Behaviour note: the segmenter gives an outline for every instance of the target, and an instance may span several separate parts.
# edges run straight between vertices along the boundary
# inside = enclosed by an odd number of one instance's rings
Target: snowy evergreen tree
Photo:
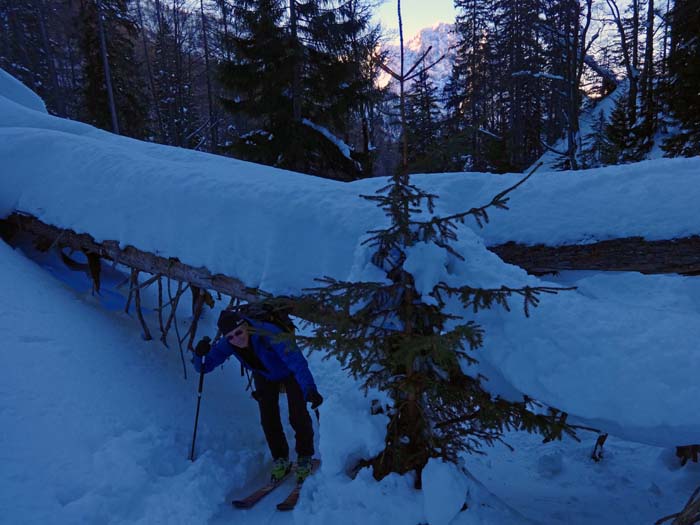
[[[49,111],[60,116],[75,116],[70,111],[76,95],[74,81],[70,74],[69,56],[72,51],[68,43],[72,29],[70,7],[46,0],[33,0],[25,2],[18,2],[14,0],[0,0],[0,67],[22,81],[40,96],[45,102]]]
[[[496,19],[495,53],[500,59],[500,98],[502,98],[499,135],[504,138],[508,163],[515,170],[522,170],[542,154],[543,150],[541,143],[542,125],[544,109],[542,103],[543,81],[536,73],[544,70],[544,52],[538,32],[538,14],[542,8],[540,0],[515,1],[511,0],[500,0],[495,3]]]
[[[697,31],[700,26],[700,3],[692,0],[676,0],[671,15],[671,50],[669,58],[668,71],[669,77],[666,89],[666,98],[672,115],[680,125],[681,129],[678,135],[666,141],[664,148],[670,156],[691,156],[700,154],[700,98],[698,94],[700,90],[700,38]]]
[[[613,110],[610,115],[609,121],[605,128],[604,139],[607,147],[603,150],[602,160],[604,165],[610,165],[631,162],[635,160],[634,154],[636,143],[632,124],[629,120],[629,104],[626,96],[620,96],[617,100]]]
[[[283,2],[268,0],[238,0],[234,6],[241,22],[241,36],[231,39],[232,61],[224,63],[221,77],[232,95],[226,105],[231,112],[244,117],[247,130],[243,131],[233,150],[246,159],[328,177],[344,179],[358,178],[361,173],[361,166],[338,146],[337,138],[347,138],[350,114],[367,103],[367,95],[373,88],[365,70],[369,54],[375,51],[368,46],[378,38],[369,25],[369,14],[359,2],[343,3],[338,9],[325,0],[293,1],[288,7]]]
[[[114,117],[110,114],[110,82],[113,95],[113,103],[120,133],[134,138],[144,138],[148,135],[146,102],[149,96],[145,93],[139,64],[136,59],[134,47],[138,37],[136,25],[128,9],[128,2],[124,0],[84,0],[81,5],[80,20],[82,31],[81,46],[85,62],[83,72],[83,118],[88,122],[103,129],[112,130]],[[102,16],[102,27],[110,75],[105,70],[105,57],[101,50],[100,22],[98,16]]]
[[[384,411],[388,417],[384,449],[374,457],[361,461],[358,466],[372,467],[375,478],[380,479],[393,472],[402,473],[416,471],[415,486],[421,488],[421,472],[431,457],[456,462],[461,452],[478,452],[482,446],[499,441],[506,430],[517,429],[542,433],[549,439],[560,438],[563,431],[571,431],[564,414],[534,414],[527,399],[515,402],[492,396],[482,383],[483,377],[476,373],[469,374],[469,365],[477,363],[473,352],[483,345],[483,330],[477,323],[450,312],[447,303],[459,302],[464,310],[477,311],[497,306],[508,308],[508,298],[514,295],[524,298],[525,311],[538,303],[538,293],[558,291],[551,288],[483,289],[467,285],[457,286],[437,281],[425,297],[416,287],[415,276],[405,267],[410,250],[424,244],[438,246],[455,265],[467,255],[456,252],[452,245],[457,239],[458,225],[471,215],[481,223],[488,219],[488,207],[506,207],[508,189],[499,194],[486,206],[448,217],[420,220],[421,208],[432,215],[435,197],[412,184],[406,171],[394,176],[388,185],[367,198],[382,208],[389,220],[388,227],[373,231],[365,242],[375,249],[371,262],[386,274],[385,280],[378,282],[344,282],[329,278],[320,279],[321,286],[296,299],[298,313],[313,323],[313,335],[299,339],[307,347],[326,351],[338,359],[348,372],[362,381],[365,388],[374,388],[386,393],[390,400]]]
[[[582,168],[586,169],[603,166],[610,157],[610,145],[607,139],[605,113],[600,111],[592,127],[592,131],[583,138],[586,145],[581,152]]]
[[[279,0],[238,0],[232,6],[234,15],[240,22],[241,31],[239,35],[230,35],[229,46],[233,59],[222,63],[221,70],[221,81],[230,94],[222,103],[235,116],[242,116],[253,130],[241,134],[233,146],[233,152],[247,160],[272,165],[276,165],[286,150],[282,147],[292,118],[292,109],[289,96],[292,80],[292,70],[287,51],[288,37],[282,25],[285,9]]]
[[[446,168],[446,159],[442,157],[440,132],[441,116],[435,92],[435,87],[424,65],[407,92],[406,99],[406,130],[409,145],[408,162],[409,173],[445,172]]]
[[[543,2],[547,18],[540,23],[545,50],[546,87],[542,97],[545,101],[544,124],[544,133],[546,144],[552,144],[563,135],[566,145],[562,155],[562,165],[569,169],[580,169],[579,150],[580,146],[579,125],[583,95],[581,87],[585,66],[585,59],[591,44],[599,36],[588,37],[591,24],[593,4],[592,0],[555,0]]]
[[[453,169],[460,169],[483,171],[502,171],[497,164],[499,160],[491,156],[491,152],[501,146],[501,139],[497,135],[500,131],[495,117],[496,91],[496,59],[491,44],[493,25],[490,6],[482,0],[458,0],[454,3],[457,10],[455,29],[459,36],[459,42],[455,61],[450,78],[445,88],[446,107],[449,115],[445,131],[446,135],[445,147],[447,156],[452,160]]]
[[[172,145],[191,148],[196,146],[207,133],[207,129],[201,129],[196,92],[197,79],[193,70],[192,62],[199,58],[195,36],[198,29],[197,18],[187,11],[184,0],[177,0],[168,6],[159,0],[155,0],[155,13],[156,18],[153,69],[157,112],[162,116],[164,123],[163,135],[161,142]]]

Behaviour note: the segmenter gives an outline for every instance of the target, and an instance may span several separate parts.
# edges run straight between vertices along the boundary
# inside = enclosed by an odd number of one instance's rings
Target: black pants
[[[259,374],[253,373],[256,391],[256,398],[259,404],[261,422],[273,459],[289,457],[289,447],[282,426],[279,405],[280,384],[284,384],[288,403],[290,423],[295,433],[296,449],[297,456],[312,456],[314,453],[312,420],[307,410],[302,390],[293,375],[280,381],[270,381]]]

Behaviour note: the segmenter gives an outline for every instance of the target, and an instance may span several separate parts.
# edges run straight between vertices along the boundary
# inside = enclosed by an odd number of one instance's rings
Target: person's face
[[[248,346],[249,336],[248,327],[246,323],[243,323],[231,331],[224,335],[230,344],[238,348],[244,348]]]

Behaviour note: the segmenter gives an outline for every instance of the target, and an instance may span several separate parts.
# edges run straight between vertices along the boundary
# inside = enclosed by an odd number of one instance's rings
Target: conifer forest
[[[153,142],[211,152],[339,180],[389,175],[403,168],[410,172],[487,171],[500,173],[525,170],[546,152],[555,154],[562,169],[578,169],[638,161],[661,149],[666,156],[688,156],[700,153],[700,103],[696,92],[700,81],[700,3],[690,0],[455,0],[456,14],[449,53],[439,56],[428,46],[401,65],[396,38],[373,20],[376,0],[29,0],[0,0],[0,66],[42,96],[52,114],[86,122],[119,134]],[[615,99],[610,113],[599,112],[587,130],[581,131],[581,115],[609,96]],[[448,74],[440,79],[432,65],[449,60]]]

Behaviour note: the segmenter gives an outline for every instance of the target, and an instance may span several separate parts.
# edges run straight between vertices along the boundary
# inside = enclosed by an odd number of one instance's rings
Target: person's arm
[[[233,349],[224,338],[220,338],[206,355],[204,361],[204,372],[207,373],[224,363],[233,353]],[[201,372],[201,357],[193,353],[192,363],[197,372]]]

